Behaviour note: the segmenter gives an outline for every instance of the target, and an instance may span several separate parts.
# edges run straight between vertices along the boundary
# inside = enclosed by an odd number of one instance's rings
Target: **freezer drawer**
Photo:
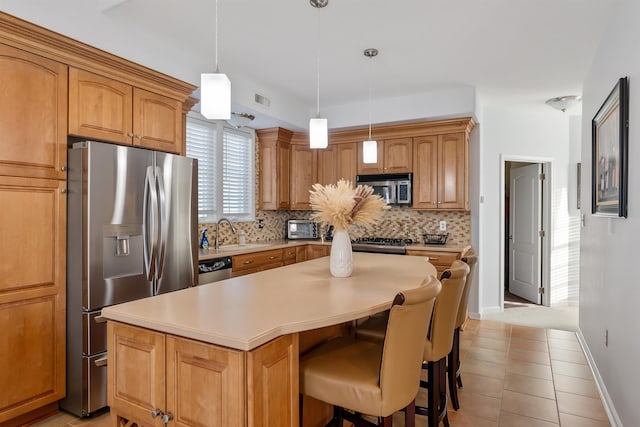
[[[89,357],[83,357],[83,375],[86,379],[86,389],[84,394],[83,411],[84,414],[89,414],[107,406],[107,352]]]
[[[88,356],[104,352],[106,351],[107,341],[107,326],[106,319],[100,318],[101,311],[97,311],[98,312],[83,313],[83,355]]]

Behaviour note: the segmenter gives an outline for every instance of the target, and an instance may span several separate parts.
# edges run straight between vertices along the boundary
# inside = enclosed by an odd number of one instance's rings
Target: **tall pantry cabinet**
[[[62,64],[0,43],[0,80],[4,86],[0,93],[0,249],[0,385],[0,423],[53,403],[65,396],[65,343],[66,271],[65,266],[66,244],[66,160],[67,66]]]
[[[33,420],[55,411],[66,392],[66,193],[68,137],[100,139],[108,142],[141,146],[184,154],[185,116],[196,100],[188,96],[196,87],[17,18],[0,12],[0,426],[15,426],[28,424]],[[129,93],[118,116],[113,97],[103,97],[111,79],[114,87],[125,87]],[[112,130],[121,118],[128,139],[119,139]],[[78,89],[77,83],[86,75],[104,85],[85,85]],[[88,128],[106,130],[103,134],[89,132]]]

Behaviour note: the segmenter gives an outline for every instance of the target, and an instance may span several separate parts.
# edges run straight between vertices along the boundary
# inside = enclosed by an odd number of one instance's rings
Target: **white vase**
[[[348,277],[352,274],[353,266],[353,262],[351,241],[348,232],[345,230],[337,230],[334,232],[330,254],[330,272],[335,277]]]

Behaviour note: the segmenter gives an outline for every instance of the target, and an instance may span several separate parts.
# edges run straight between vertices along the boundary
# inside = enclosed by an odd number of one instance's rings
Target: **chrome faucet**
[[[220,242],[219,236],[219,232],[221,223],[225,221],[230,225],[231,230],[234,234],[238,231],[237,230],[231,221],[230,221],[226,218],[220,218],[217,223],[216,233],[215,240],[215,250],[219,250],[219,240]]]

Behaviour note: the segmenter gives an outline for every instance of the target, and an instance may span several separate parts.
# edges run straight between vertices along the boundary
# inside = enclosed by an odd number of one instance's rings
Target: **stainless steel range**
[[[366,237],[364,238],[359,238],[352,241],[352,250],[358,252],[371,252],[376,253],[399,254],[406,254],[406,246],[414,243],[412,239],[391,238],[373,237],[375,238]]]

